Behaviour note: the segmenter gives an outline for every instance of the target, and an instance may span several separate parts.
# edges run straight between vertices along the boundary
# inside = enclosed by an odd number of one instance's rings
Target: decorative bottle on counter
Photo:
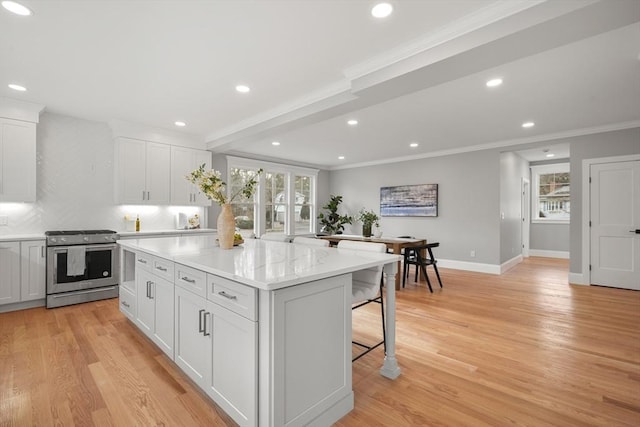
[[[135,231],[138,232],[140,231],[140,222],[139,215],[138,215],[135,222]]]

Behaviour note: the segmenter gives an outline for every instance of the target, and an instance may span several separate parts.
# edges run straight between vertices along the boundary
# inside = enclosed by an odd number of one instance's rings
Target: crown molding
[[[45,110],[45,105],[15,99],[6,97],[0,97],[0,117],[29,122],[38,123],[40,114]]]

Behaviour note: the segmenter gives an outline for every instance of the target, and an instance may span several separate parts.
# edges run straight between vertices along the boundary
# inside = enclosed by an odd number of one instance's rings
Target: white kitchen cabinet
[[[168,204],[170,200],[170,179],[171,149],[169,145],[127,138],[116,138],[116,203],[145,204]]]
[[[146,270],[138,269],[136,272],[136,322],[146,335],[153,341],[173,360],[174,356],[174,320],[173,316],[174,304],[174,287],[172,283]]]
[[[36,123],[0,118],[0,202],[34,202],[36,198]]]
[[[215,303],[208,301],[207,308],[211,315],[211,323],[205,327],[211,329],[211,341],[212,355],[210,374],[207,384],[207,394],[235,420],[240,426],[257,425],[258,372],[257,368],[258,328],[258,323],[243,317]]]
[[[23,241],[20,243],[21,259],[21,301],[28,301],[46,298],[46,268],[45,240],[37,240],[35,241]]]
[[[257,425],[257,346],[258,332],[257,323],[239,315],[220,305],[210,301],[178,285],[175,289],[175,363],[240,425]]]
[[[186,205],[207,206],[211,205],[211,201],[204,196],[199,190],[197,186],[188,181],[185,177],[190,174],[193,170],[204,164],[206,169],[211,169],[211,153],[207,151],[188,148],[187,147],[171,146],[171,204],[176,205]]]
[[[210,328],[207,332],[204,327],[205,322],[210,315],[205,316],[207,309],[207,300],[179,286],[175,286],[175,362],[202,390],[208,390],[208,383],[210,379],[212,351]]]
[[[7,304],[20,302],[20,293],[21,289],[20,278],[20,242],[0,242],[0,304]]]

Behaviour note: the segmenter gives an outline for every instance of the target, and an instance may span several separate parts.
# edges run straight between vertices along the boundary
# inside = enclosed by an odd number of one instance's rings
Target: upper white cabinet
[[[0,118],[0,202],[35,202],[36,198],[36,123]]]
[[[188,181],[185,177],[193,170],[204,164],[206,169],[211,168],[211,152],[176,146],[171,146],[171,204],[176,205],[188,205],[207,206],[211,205],[211,201],[201,194],[197,186]]]
[[[127,138],[116,138],[116,203],[145,204],[170,204],[170,184],[171,146],[164,144]]]

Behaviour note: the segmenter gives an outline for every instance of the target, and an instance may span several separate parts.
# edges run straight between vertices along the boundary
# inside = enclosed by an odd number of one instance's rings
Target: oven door
[[[67,259],[68,249],[72,246],[51,246],[47,248],[47,294],[51,294],[114,285],[118,284],[118,273],[117,244],[85,245],[85,265],[84,274],[71,276],[67,275]]]

